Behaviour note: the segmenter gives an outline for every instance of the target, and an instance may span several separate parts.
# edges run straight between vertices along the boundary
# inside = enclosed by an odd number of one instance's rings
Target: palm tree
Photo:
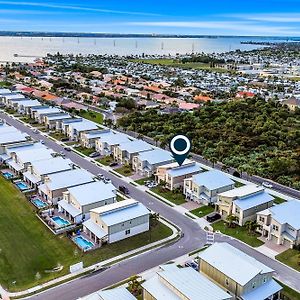
[[[238,222],[239,218],[236,216],[231,214],[226,217],[227,225],[230,229],[231,228],[234,227],[236,222]]]
[[[249,221],[245,222],[245,226],[248,230],[249,234],[254,233],[255,231],[259,226],[256,222],[256,221],[247,220]]]

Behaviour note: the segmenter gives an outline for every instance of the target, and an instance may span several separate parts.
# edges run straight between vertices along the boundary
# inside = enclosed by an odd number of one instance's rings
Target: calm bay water
[[[218,52],[224,52],[237,49],[244,50],[249,50],[261,47],[257,45],[248,45],[239,43],[242,41],[267,41],[274,42],[274,40],[265,38],[236,37],[208,38],[78,38],[72,37],[68,38],[54,37],[56,38],[26,37],[0,37],[0,61],[29,62],[33,61],[37,57],[41,57],[49,53],[53,54],[59,52],[63,54],[106,54],[128,55],[154,54],[174,54],[178,53],[182,54],[194,52],[203,52],[207,53]],[[18,54],[18,57],[14,57],[14,54]],[[276,39],[277,42],[281,40]]]

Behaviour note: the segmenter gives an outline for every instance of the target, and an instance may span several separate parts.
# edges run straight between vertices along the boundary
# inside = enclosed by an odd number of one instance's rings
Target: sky
[[[0,1],[0,30],[17,31],[79,32],[123,33],[178,34],[221,35],[245,35],[268,36],[300,36],[300,0],[203,0],[107,0],[93,0],[69,1],[59,0],[47,1],[43,0],[19,1]]]

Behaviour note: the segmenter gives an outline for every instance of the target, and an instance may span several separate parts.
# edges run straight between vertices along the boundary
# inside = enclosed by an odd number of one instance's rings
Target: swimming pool
[[[16,185],[21,191],[23,190],[27,190],[29,188],[28,184],[25,183],[25,182],[19,181],[21,182],[17,182]]]
[[[81,236],[78,236],[73,239],[74,241],[81,249],[86,250],[90,250],[94,245],[93,243],[87,240]]]
[[[38,198],[36,198],[32,201],[34,205],[38,208],[43,208],[47,206],[47,204]]]
[[[10,179],[14,177],[14,175],[12,173],[8,172],[4,172],[2,173],[3,175],[6,179]]]
[[[56,217],[52,217],[52,220],[60,227],[62,227],[70,224],[70,222],[69,221],[62,218],[58,216],[54,216]]]

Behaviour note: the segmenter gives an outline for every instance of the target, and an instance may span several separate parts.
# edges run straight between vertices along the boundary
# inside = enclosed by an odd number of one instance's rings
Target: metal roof
[[[300,211],[300,202],[297,200],[291,200],[286,202],[279,205],[274,206],[270,208],[268,209],[270,210],[272,214],[272,218],[279,222],[279,223],[284,224],[286,223],[290,225],[297,230],[299,230],[300,228],[300,217],[299,219]]]
[[[152,150],[153,148],[151,145],[144,141],[140,140],[134,140],[134,141],[122,143],[119,144],[119,148],[123,151],[127,151],[129,153],[135,153]]]
[[[205,250],[199,253],[200,260],[203,260],[218,270],[226,276],[230,278],[242,286],[246,284],[256,276],[259,274],[263,274],[273,272],[273,270],[260,262],[227,243],[223,242],[224,243],[216,243],[212,245]]]
[[[202,169],[198,163],[192,163],[194,164],[189,164],[180,166],[179,167],[177,163],[177,167],[167,170],[167,174],[168,174],[174,177],[186,175],[191,174],[197,172],[201,172],[202,170]]]
[[[172,268],[157,272],[156,276],[142,284],[142,285],[155,299],[160,300],[178,300],[183,298],[176,295],[175,290],[181,294],[186,298],[192,300],[218,300],[231,299],[231,296],[218,286],[208,279],[203,275],[190,267],[185,268]],[[167,281],[168,285],[164,283]],[[172,288],[168,287],[169,284]]]
[[[89,219],[84,222],[83,221],[83,226],[84,226],[90,231],[94,234],[100,239],[106,236],[107,236],[107,234],[100,226],[95,223],[90,219]]]
[[[106,184],[102,181],[95,181],[97,182],[93,182],[78,186],[70,188],[68,190],[73,197],[78,201],[80,205],[85,205],[102,201],[112,198],[116,197],[116,187],[111,184]]]
[[[192,179],[194,183],[200,186],[205,186],[208,190],[213,190],[234,184],[234,181],[232,180],[226,175],[222,172],[217,170],[211,170],[209,171],[205,171],[205,172],[194,175]]]
[[[263,191],[260,192],[255,194],[250,195],[247,197],[243,197],[234,201],[235,205],[239,207],[243,210],[246,210],[254,207],[260,205],[270,202],[275,199],[274,198],[274,197]]]
[[[72,217],[75,217],[81,214],[81,211],[65,200],[59,200],[57,204],[65,210],[70,214],[71,214]]]
[[[40,160],[38,161],[34,161],[31,163],[34,169],[34,171],[40,175],[45,175],[73,169],[72,168],[72,161],[68,159],[65,159],[61,157],[55,157],[53,158]]]
[[[167,162],[174,160],[174,159],[171,153],[167,151],[160,149],[154,149],[154,150],[143,152],[138,155],[139,160],[143,161],[147,161],[149,164],[153,165],[158,163]]]

